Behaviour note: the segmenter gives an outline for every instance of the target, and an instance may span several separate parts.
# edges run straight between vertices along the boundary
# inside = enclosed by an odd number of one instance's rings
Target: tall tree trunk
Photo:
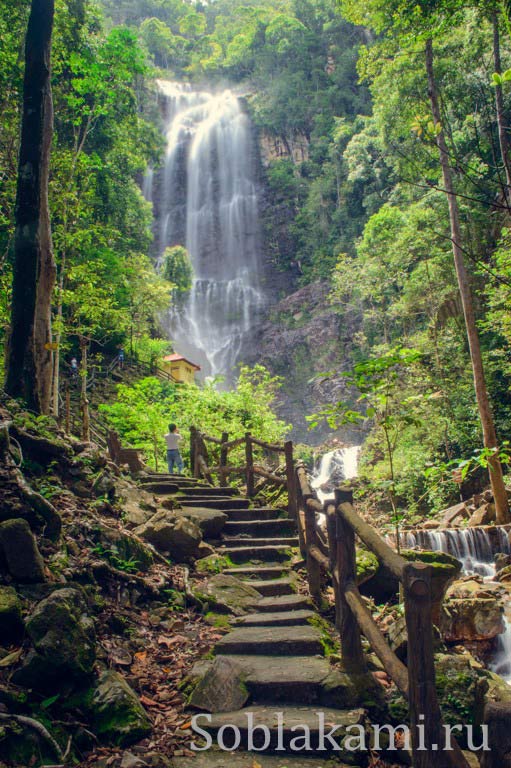
[[[13,396],[23,398],[28,406],[41,413],[48,413],[50,408],[52,371],[51,332],[51,301],[55,280],[55,264],[53,256],[48,200],[49,163],[53,129],[53,111],[50,76],[51,41],[54,15],[54,0],[32,0],[26,38],[23,107],[16,202],[13,283],[10,337],[7,356],[6,390]]]
[[[508,206],[511,204],[511,163],[509,155],[509,143],[505,128],[504,109],[503,90],[501,84],[495,84],[495,94],[496,114],[498,130],[500,151],[505,173],[506,182],[505,193],[505,199]],[[499,19],[498,12],[494,11],[492,19],[493,29],[493,55],[495,72],[500,75],[502,71],[500,51]]]
[[[470,285],[463,256],[461,231],[458,206],[454,188],[453,177],[444,133],[441,127],[441,117],[438,94],[433,65],[433,50],[432,39],[426,41],[426,64],[429,95],[434,123],[438,131],[436,141],[439,151],[444,186],[448,201],[452,246],[459,289],[461,297],[473,371],[474,385],[485,447],[492,450],[498,448],[495,427],[488,396]],[[502,467],[497,455],[493,455],[490,461],[490,480],[495,502],[498,524],[504,524],[510,521],[508,500],[503,478]]]
[[[84,337],[80,337],[80,343],[81,359],[80,366],[81,386],[80,403],[82,415],[82,439],[86,442],[90,442],[90,418],[89,403],[87,395],[88,365],[88,361],[87,357],[88,353],[88,340]]]

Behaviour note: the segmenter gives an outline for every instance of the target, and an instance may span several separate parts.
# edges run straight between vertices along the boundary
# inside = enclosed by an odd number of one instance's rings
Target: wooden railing
[[[297,496],[297,482],[294,461],[292,440],[281,444],[271,444],[255,438],[248,432],[241,438],[230,440],[228,433],[223,433],[221,438],[212,437],[193,427],[190,430],[190,458],[191,470],[194,477],[203,477],[210,483],[214,483],[213,475],[217,475],[220,486],[225,487],[228,483],[230,475],[235,474],[245,478],[247,498],[252,498],[255,494],[256,477],[263,477],[286,489],[288,496],[288,516],[296,521],[298,515]],[[262,450],[267,456],[283,456],[284,464],[272,472],[257,461],[256,452]],[[244,464],[237,466],[229,463],[229,455],[232,450],[244,445]],[[217,463],[213,465],[211,457],[214,448],[217,453]]]
[[[348,672],[365,672],[366,666],[361,637],[365,636],[389,676],[408,701],[410,715],[413,768],[468,768],[467,760],[452,736],[449,749],[436,691],[434,659],[433,628],[435,606],[432,599],[432,567],[424,562],[410,562],[390,548],[374,529],[360,517],[354,509],[351,491],[337,489],[334,500],[321,504],[311,489],[305,468],[299,465],[296,471],[298,486],[299,522],[305,542],[305,554],[309,590],[314,601],[321,605],[323,576],[328,573],[334,590],[336,623],[340,636],[343,665]],[[356,578],[356,536],[360,539],[366,546],[400,583],[403,595],[408,639],[406,666],[394,653],[371,614],[357,587]],[[323,534],[317,519],[318,513],[324,515],[327,534]]]

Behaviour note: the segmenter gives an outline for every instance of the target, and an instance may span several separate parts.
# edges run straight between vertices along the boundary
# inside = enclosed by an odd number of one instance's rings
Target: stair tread
[[[235,626],[294,626],[298,624],[303,624],[316,615],[314,611],[305,609],[299,610],[271,613],[261,613],[259,612],[247,614],[239,618],[234,622]]]
[[[287,654],[296,655],[319,654],[323,652],[322,636],[320,631],[315,627],[308,625],[301,626],[281,626],[269,627],[265,626],[249,627],[241,627],[233,630],[216,643],[214,651],[218,654],[231,654],[280,655]]]
[[[254,717],[254,724],[266,724],[271,730],[278,725],[277,713],[283,711],[282,728],[286,731],[290,731],[295,725],[307,725],[311,732],[319,730],[318,707],[301,706],[295,707],[291,706],[277,707],[258,705],[251,705],[249,707],[231,712],[213,713],[208,728],[216,729],[225,724],[231,724],[238,727],[242,731],[247,725],[247,713],[252,713]],[[321,711],[324,715],[325,730],[328,730],[334,724],[347,727],[349,725],[363,723],[365,716],[365,712],[362,708],[346,709],[321,708]]]
[[[231,546],[251,546],[255,547],[270,546],[282,546],[293,547],[298,545],[299,541],[297,537],[268,537],[260,538],[252,537],[247,534],[246,536],[240,537],[223,536],[223,542]]]
[[[257,601],[253,606],[256,611],[272,613],[285,611],[289,611],[310,608],[312,605],[310,599],[298,594],[291,595],[287,595],[274,597],[264,597]]]
[[[259,580],[263,580],[263,577],[267,577],[268,579],[279,578],[284,574],[288,572],[288,570],[285,565],[281,566],[277,565],[273,566],[270,565],[266,566],[258,566],[234,568],[227,569],[223,571],[226,574],[241,578],[244,576],[250,576],[248,577],[258,576]],[[250,582],[252,578],[242,579],[249,582]]]

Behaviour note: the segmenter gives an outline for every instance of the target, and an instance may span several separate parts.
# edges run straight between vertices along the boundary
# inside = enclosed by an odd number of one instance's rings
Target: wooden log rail
[[[322,581],[326,572],[331,578],[335,599],[336,626],[340,634],[343,665],[348,672],[365,673],[367,669],[362,643],[363,634],[389,676],[409,703],[413,764],[414,768],[469,768],[469,764],[454,738],[450,738],[451,749],[445,749],[446,735],[436,691],[435,679],[431,582],[432,570],[430,565],[420,562],[408,562],[387,545],[375,530],[355,512],[350,491],[336,490],[334,501],[321,504],[311,489],[305,467],[299,464],[296,469],[300,528],[310,593],[317,606],[322,604]],[[407,666],[398,659],[373,618],[356,585],[356,536],[402,584],[408,640]],[[325,538],[318,523],[318,515],[324,515],[328,546],[327,556]]]
[[[288,441],[282,445],[265,442],[254,437],[248,432],[241,438],[230,440],[228,433],[224,432],[220,438],[204,434],[193,426],[190,431],[190,463],[193,476],[198,478],[203,477],[213,485],[213,475],[217,475],[220,487],[227,487],[230,474],[235,474],[244,476],[246,483],[246,496],[251,499],[255,494],[255,487],[256,477],[263,477],[286,489],[288,496],[288,516],[292,519],[297,519],[297,482],[294,463],[292,441]],[[277,454],[284,454],[285,463],[282,467],[282,475],[268,470],[255,459],[254,454],[257,449],[262,449],[266,455]],[[242,445],[245,449],[245,463],[241,466],[229,465],[229,452]],[[207,443],[218,452],[218,463],[211,462]]]

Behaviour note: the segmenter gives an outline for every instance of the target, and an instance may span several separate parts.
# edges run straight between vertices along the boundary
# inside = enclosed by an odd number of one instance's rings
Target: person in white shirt
[[[174,467],[177,467],[177,473],[180,474],[183,472],[183,461],[179,449],[179,445],[183,438],[178,429],[176,424],[169,424],[169,432],[165,435],[165,439],[167,447],[167,458],[169,475],[174,473]]]

